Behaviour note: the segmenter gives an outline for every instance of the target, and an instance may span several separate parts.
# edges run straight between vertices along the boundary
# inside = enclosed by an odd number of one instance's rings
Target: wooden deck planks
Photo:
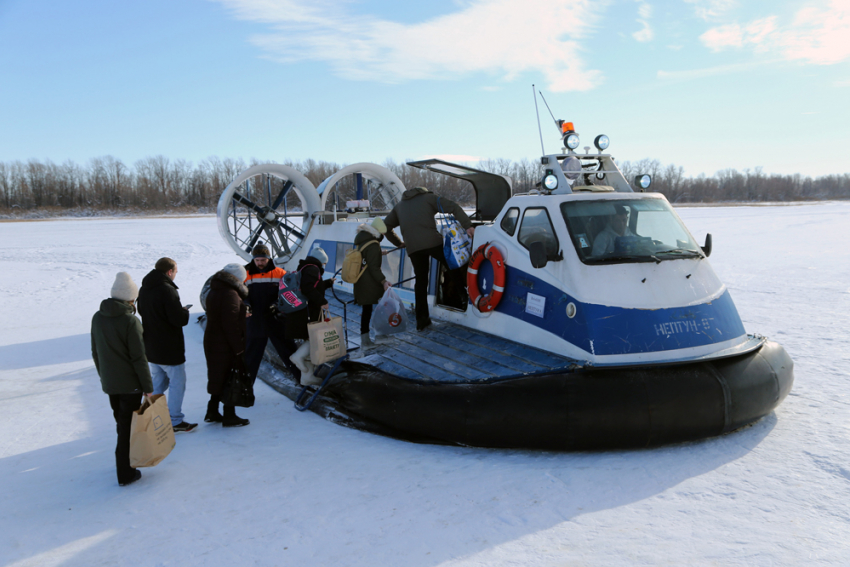
[[[474,382],[568,367],[573,362],[570,358],[556,356],[518,343],[446,322],[436,322],[424,332],[410,331],[380,338],[376,343],[368,344],[353,352],[354,360],[360,360],[390,374],[419,381]],[[350,302],[347,307],[347,321],[346,328],[352,344],[359,343],[359,331],[361,307]],[[343,316],[343,305],[331,294],[327,294],[331,316]],[[337,291],[339,297],[349,302],[352,298],[350,294]]]

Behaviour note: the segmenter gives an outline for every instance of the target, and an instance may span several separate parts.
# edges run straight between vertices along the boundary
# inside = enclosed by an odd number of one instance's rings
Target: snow
[[[117,486],[114,469],[115,424],[90,358],[89,323],[118,271],[129,271],[138,284],[161,255],[178,260],[181,298],[200,314],[197,296],[204,279],[235,257],[218,235],[214,217],[0,222],[0,477],[4,482],[0,511],[0,565],[363,565],[447,566],[580,565],[846,565],[850,559],[850,398],[848,386],[850,251],[842,241],[850,214],[849,203],[820,203],[794,206],[685,208],[678,211],[698,240],[713,232],[712,265],[729,288],[747,329],[781,342],[795,361],[795,386],[777,411],[749,428],[718,438],[649,450],[576,453],[492,450],[411,444],[340,427],[309,412],[297,413],[290,401],[258,381],[256,407],[239,411],[252,425],[234,430],[202,423],[197,431],[178,435],[175,451],[158,467],[143,470],[142,480],[126,488]],[[202,421],[206,402],[202,333],[194,318],[187,328],[188,385],[184,409],[188,420]]]

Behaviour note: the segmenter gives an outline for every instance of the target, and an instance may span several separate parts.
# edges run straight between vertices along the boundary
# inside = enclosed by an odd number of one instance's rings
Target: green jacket
[[[393,209],[385,219],[385,223],[389,232],[396,227],[400,227],[408,254],[442,245],[444,239],[437,230],[435,215],[440,212],[437,195],[422,187],[417,187],[404,192],[401,200]],[[470,228],[472,224],[470,219],[459,205],[449,199],[441,198],[439,202],[444,212],[453,215],[461,224],[464,229]]]
[[[103,301],[98,312],[93,316],[91,332],[92,356],[102,384],[103,391],[108,394],[153,393],[153,387],[144,347],[142,324],[134,313],[134,307],[123,301],[111,298]]]
[[[354,246],[361,248],[361,252],[366,269],[354,286],[355,302],[359,305],[376,305],[384,294],[383,283],[386,279],[381,269],[383,258],[380,245],[370,245],[365,248],[361,247],[369,242],[380,242],[380,233],[369,225],[365,224],[359,226],[354,241]]]

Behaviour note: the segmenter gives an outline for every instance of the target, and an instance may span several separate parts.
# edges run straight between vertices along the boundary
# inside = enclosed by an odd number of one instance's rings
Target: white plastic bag
[[[393,288],[388,288],[373,311],[370,326],[370,336],[385,335],[393,334],[403,332],[408,329],[410,318],[403,303]]]

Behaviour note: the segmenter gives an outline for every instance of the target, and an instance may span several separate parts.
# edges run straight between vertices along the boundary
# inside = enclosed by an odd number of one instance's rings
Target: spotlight
[[[601,152],[605,150],[609,147],[610,141],[608,135],[600,135],[595,138],[594,143],[597,149]]]
[[[651,176],[647,174],[642,174],[634,177],[634,184],[642,190],[640,191],[645,191],[651,184]]]

